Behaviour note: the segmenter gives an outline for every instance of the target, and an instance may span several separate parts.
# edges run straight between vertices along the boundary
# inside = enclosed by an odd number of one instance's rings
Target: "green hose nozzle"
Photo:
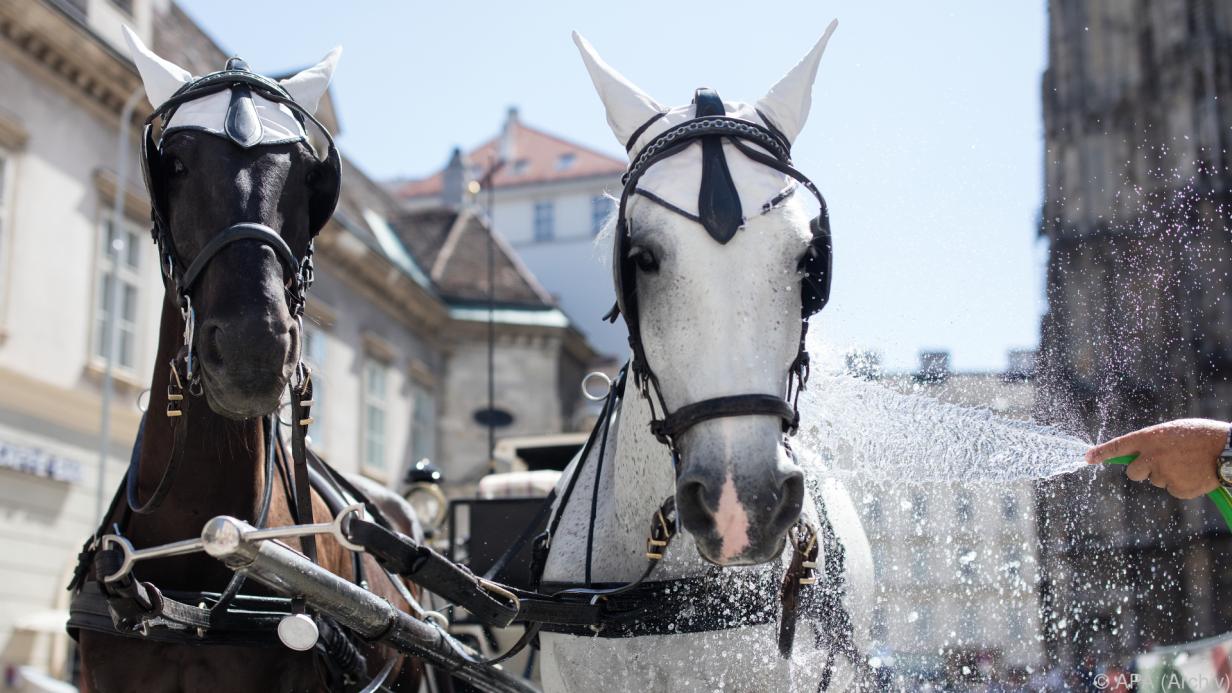
[[[1232,532],[1232,493],[1225,486],[1221,486],[1207,495],[1214,503]],[[1111,465],[1128,465],[1140,456],[1136,453],[1105,459],[1102,464]]]

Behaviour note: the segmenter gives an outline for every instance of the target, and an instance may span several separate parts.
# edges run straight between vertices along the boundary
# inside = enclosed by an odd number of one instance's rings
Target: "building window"
[[[412,387],[413,407],[411,437],[411,464],[423,459],[433,460],[435,455],[436,402],[432,392],[417,385]]]
[[[388,401],[388,366],[380,361],[369,359],[365,361],[363,374],[362,415],[363,420],[362,441],[362,459],[366,471],[383,475],[387,472],[386,420]]]
[[[870,523],[880,523],[883,517],[881,498],[873,496],[868,502],[867,507],[867,518]]]
[[[591,229],[592,235],[598,235],[606,222],[612,211],[612,200],[605,195],[598,195],[591,198]]]
[[[928,515],[927,498],[922,491],[913,491],[911,502],[911,510],[913,522],[920,523],[925,521]]]
[[[324,451],[326,445],[325,420],[328,386],[328,379],[325,370],[327,347],[325,333],[316,327],[304,327],[302,352],[305,363],[311,368],[314,403],[311,408],[311,415],[314,421],[309,430],[313,448]]]
[[[923,550],[917,550],[912,554],[911,573],[912,580],[918,583],[927,580],[928,576],[927,563],[927,552]]]
[[[961,580],[965,582],[970,582],[975,578],[977,571],[977,565],[978,552],[969,546],[961,547],[957,550],[956,560],[958,567],[958,573]]]
[[[1013,493],[1007,492],[1002,495],[1002,514],[1004,519],[1008,521],[1013,521],[1017,519],[1018,515],[1018,504],[1017,499]]]
[[[1013,584],[1012,586],[1017,586],[1021,578],[1021,568],[1022,564],[1018,548],[1012,545],[1007,545],[1002,548],[1002,557],[1003,567],[1006,575]]]
[[[921,606],[917,612],[916,627],[917,636],[921,638],[926,638],[930,635],[930,631],[932,626],[932,616],[931,609],[926,606]]]
[[[535,241],[549,241],[553,240],[555,235],[554,226],[554,205],[552,201],[539,201],[534,204],[534,223],[533,228]]]
[[[108,359],[110,345],[106,344],[106,327],[111,307],[116,306],[118,315],[114,325],[114,342],[118,348],[114,364],[121,369],[135,370],[136,362],[139,289],[141,283],[140,266],[141,247],[138,242],[142,232],[129,222],[124,222],[118,233],[113,232],[111,219],[100,225],[97,255],[96,302],[94,312],[92,354],[100,359]],[[114,286],[117,300],[113,303],[111,291]],[[115,273],[114,282],[108,280],[113,269]]]
[[[556,167],[556,171],[563,171],[572,167],[576,160],[576,155],[570,151],[562,154],[557,158]]]
[[[973,500],[969,491],[962,491],[957,495],[955,508],[956,520],[960,523],[966,524],[971,522],[973,517]]]
[[[10,215],[10,196],[8,192],[12,177],[12,166],[10,153],[0,147],[0,268],[4,267],[6,252],[6,245],[9,241],[8,236],[8,222]],[[0,278],[0,306],[4,305],[4,293],[7,281]],[[2,316],[0,316],[0,322],[2,322]]]
[[[516,159],[513,164],[511,173],[516,176],[525,174],[529,167],[530,161],[526,159]]]

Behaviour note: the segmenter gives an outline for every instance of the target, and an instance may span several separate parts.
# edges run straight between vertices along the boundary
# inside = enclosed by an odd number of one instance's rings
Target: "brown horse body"
[[[82,630],[80,637],[83,689],[100,693],[170,691],[324,691],[311,652],[300,653],[281,647],[173,645]],[[260,417],[239,422],[218,415],[199,399],[188,406],[185,450],[162,506],[150,515],[132,515],[124,534],[139,548],[199,536],[204,523],[216,515],[231,515],[254,523],[263,494],[265,443]],[[172,297],[164,303],[158,352],[140,458],[139,497],[147,500],[167,468],[173,446],[170,419],[164,415],[170,362],[180,347],[183,323]],[[165,590],[221,592],[234,574],[205,553],[139,563],[135,575]],[[330,536],[317,538],[318,560],[321,566],[343,577],[353,578],[353,564],[348,553]],[[268,524],[272,526],[293,524],[281,478],[275,474]],[[365,568],[373,590],[404,610],[407,606],[388,582],[379,577],[380,567],[365,555]],[[419,667],[409,660],[391,675],[390,689],[417,691]],[[373,677],[392,653],[383,647],[377,656],[367,652]],[[320,496],[313,495],[313,513],[318,522],[330,515]],[[271,594],[250,580],[244,586],[244,593]]]

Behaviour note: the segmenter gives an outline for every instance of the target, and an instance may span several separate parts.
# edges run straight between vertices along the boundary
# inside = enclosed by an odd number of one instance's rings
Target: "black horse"
[[[247,71],[246,65],[233,58],[225,70],[185,84],[150,116],[169,121],[178,106],[220,94],[230,99],[223,134],[193,127],[168,128],[158,142],[148,128],[145,163],[166,289],[148,412],[125,493],[118,494],[100,532],[120,531],[135,547],[155,546],[199,536],[206,520],[227,514],[270,527],[304,522],[310,497],[312,520],[327,520],[336,511],[321,493],[295,489],[307,469],[291,470],[290,457],[302,460],[302,448],[289,455],[276,437],[275,413],[290,384],[294,401],[306,397],[307,374],[301,365],[301,314],[311,275],[311,242],[333,213],[340,188],[338,154],[322,127],[325,144],[314,148],[307,138],[280,143],[253,142],[251,128],[261,129],[255,99],[288,107],[308,131],[320,124],[278,84]],[[69,628],[79,629],[83,689],[93,691],[311,691],[359,687],[384,671],[388,689],[416,691],[422,668],[419,662],[354,638],[319,616],[317,645],[299,653],[280,644],[273,631],[285,614],[266,613],[264,621],[241,612],[303,610],[239,578],[216,560],[200,553],[141,562],[131,578],[104,584],[106,548],[95,542],[86,553],[75,586],[82,594]],[[402,609],[410,609],[405,585],[395,585],[370,557],[355,558],[328,535],[308,541],[287,540],[336,575],[366,581],[372,590]],[[89,619],[91,593],[106,618]],[[206,617],[209,627],[184,627]]]

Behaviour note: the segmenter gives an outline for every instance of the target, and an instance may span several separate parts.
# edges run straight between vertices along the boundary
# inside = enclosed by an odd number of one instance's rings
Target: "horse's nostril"
[[[199,333],[197,347],[200,353],[200,360],[209,367],[217,369],[222,367],[224,363],[223,350],[220,341],[222,334],[221,327],[207,322]]]
[[[681,481],[678,490],[678,508],[683,525],[688,529],[694,531],[714,525],[714,511],[706,501],[706,486],[700,481]]]
[[[803,506],[804,486],[803,474],[798,470],[784,477],[779,490],[778,503],[772,516],[771,524],[776,533],[787,529],[798,519]]]

